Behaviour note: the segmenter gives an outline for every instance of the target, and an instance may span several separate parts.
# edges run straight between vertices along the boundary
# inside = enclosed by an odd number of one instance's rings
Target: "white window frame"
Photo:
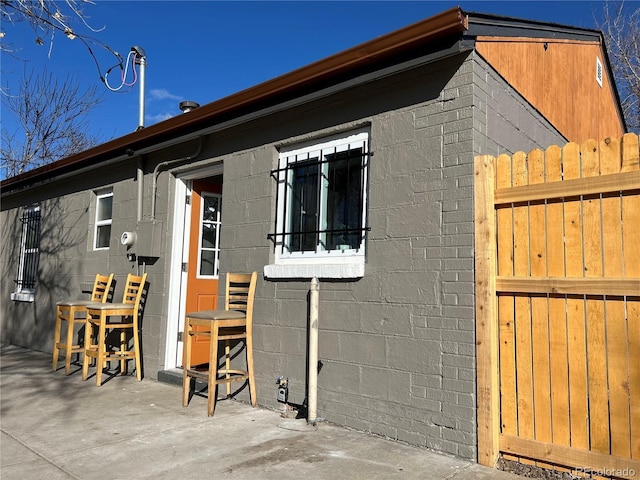
[[[41,230],[41,215],[37,216],[38,227],[37,236],[37,246],[33,248],[27,248],[27,238],[29,230],[32,225],[30,221],[31,217],[27,214],[36,212],[41,213],[40,206],[34,206],[26,209],[21,221],[23,222],[22,227],[20,250],[20,256],[16,281],[16,288],[15,292],[11,294],[11,300],[20,301],[33,302],[35,293],[35,277],[34,280],[34,285],[31,287],[24,286],[25,268],[26,258],[27,254],[39,254],[39,249]]]
[[[113,191],[96,194],[95,210],[95,214],[94,218],[95,222],[94,227],[94,234],[93,249],[97,251],[102,250],[108,250],[110,247],[110,238],[107,246],[98,247],[97,243],[99,238],[98,235],[99,227],[106,226],[111,226],[113,218]],[[100,203],[103,199],[111,197],[112,201],[112,213],[110,219],[99,220],[98,216],[100,209]]]
[[[220,237],[222,222],[221,216],[222,196],[221,194],[210,192],[200,192],[201,201],[200,202],[199,231],[197,265],[197,271],[196,278],[203,279],[219,279]],[[215,251],[215,256],[214,275],[203,275],[200,273],[200,269],[202,258],[201,258],[203,250]],[[205,197],[214,197],[218,199],[218,210],[216,213],[216,221],[203,222],[204,214]],[[215,247],[205,249],[202,245],[203,235],[203,223],[208,223],[216,225],[216,230]]]
[[[291,204],[286,210],[284,198],[290,199],[291,185],[289,181],[291,172],[278,176],[276,215],[276,233],[273,237],[275,246],[273,264],[265,266],[264,272],[266,277],[277,278],[358,278],[364,275],[366,245],[364,232],[367,224],[368,164],[362,168],[362,181],[361,226],[363,235],[359,247],[340,250],[323,250],[321,245],[314,251],[288,252],[282,245],[286,241],[280,233],[285,231],[284,225],[290,225],[290,219],[285,217],[285,210],[291,213]],[[361,147],[368,163],[369,143],[369,131],[364,129],[326,138],[320,141],[296,146],[280,151],[278,167],[281,172],[293,163],[338,152]],[[321,219],[320,225],[326,227],[327,216],[326,203],[327,181],[324,177],[321,195],[322,200],[318,206]],[[322,173],[326,172],[328,168],[326,164],[322,167]]]

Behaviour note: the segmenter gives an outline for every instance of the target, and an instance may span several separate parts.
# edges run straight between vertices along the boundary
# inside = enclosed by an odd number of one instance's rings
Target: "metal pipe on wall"
[[[162,162],[156,165],[153,171],[152,176],[152,184],[151,207],[151,219],[155,220],[156,209],[157,181],[159,173],[161,168],[172,165],[176,163],[183,162],[187,162],[195,159],[199,155],[202,150],[203,141],[203,137],[199,135],[198,140],[198,146],[195,152],[191,155],[172,160]]]
[[[145,98],[145,81],[146,59],[146,55],[143,49],[138,46],[134,46],[130,49],[138,56],[134,58],[134,63],[140,64],[139,89],[139,117],[138,124],[136,131],[144,128]],[[137,174],[138,187],[137,198],[137,222],[140,223],[142,221],[143,217],[144,176],[142,156],[140,156],[138,161]]]
[[[143,219],[143,207],[144,185],[144,180],[143,161],[141,156],[138,160],[137,175],[137,212],[137,222],[140,223]]]
[[[308,414],[307,423],[314,424],[317,419],[317,387],[318,365],[318,318],[319,290],[319,282],[317,278],[313,276],[310,286],[310,300],[309,345],[308,397]]]

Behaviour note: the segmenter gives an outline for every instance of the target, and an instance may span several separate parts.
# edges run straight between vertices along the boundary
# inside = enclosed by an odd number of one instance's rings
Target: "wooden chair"
[[[120,360],[120,371],[123,376],[126,372],[127,360],[134,358],[138,382],[142,380],[139,335],[139,318],[147,274],[140,276],[129,274],[125,286],[122,303],[114,303],[108,304],[92,303],[87,306],[87,315],[85,331],[85,345],[82,378],[87,379],[89,359],[94,357],[97,361],[96,374],[96,385],[101,386],[102,372],[105,363],[113,358]],[[120,350],[107,350],[107,335],[112,331],[120,331]],[[133,339],[133,347],[128,349],[127,331],[131,331]],[[110,317],[121,317],[121,321],[112,321]],[[95,327],[98,331],[97,338],[92,334]]]
[[[227,398],[231,395],[231,382],[248,380],[251,405],[255,407],[257,403],[253,362],[253,348],[252,331],[253,307],[257,278],[257,271],[250,274],[227,273],[226,281],[225,310],[208,310],[186,314],[184,333],[186,341],[183,354],[183,407],[188,406],[191,389],[191,378],[206,379],[208,387],[208,416],[213,416],[216,398],[216,385],[226,383]],[[194,336],[205,336],[210,338],[209,362],[207,371],[192,370],[191,361],[192,344]],[[230,340],[244,339],[246,355],[246,370],[231,369]],[[218,355],[218,341],[225,341],[225,359],[224,368],[219,368]]]
[[[85,347],[79,344],[74,344],[74,327],[78,324],[85,324],[87,311],[86,305],[93,302],[106,303],[111,290],[114,276],[113,273],[108,276],[97,274],[95,277],[91,296],[89,300],[66,300],[57,302],[56,307],[56,320],[54,333],[53,354],[53,370],[57,371],[60,350],[65,350],[65,374],[69,376],[72,354],[82,352]],[[66,337],[64,341],[61,341],[62,322],[67,322]]]

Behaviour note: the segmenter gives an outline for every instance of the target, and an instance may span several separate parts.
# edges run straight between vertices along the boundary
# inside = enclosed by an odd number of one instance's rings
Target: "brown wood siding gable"
[[[617,100],[607,72],[606,59],[601,45],[597,42],[583,42],[571,40],[494,37],[477,37],[476,49],[478,53],[535,108],[543,114],[569,141],[582,142],[590,138],[620,137],[624,132],[624,125],[617,108]],[[602,88],[596,80],[596,58],[600,61],[602,68]]]

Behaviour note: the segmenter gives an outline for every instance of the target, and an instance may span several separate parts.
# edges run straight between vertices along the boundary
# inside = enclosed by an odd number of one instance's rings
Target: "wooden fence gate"
[[[626,134],[623,138],[574,144],[500,157],[482,156],[475,157],[475,218],[478,438],[479,462],[493,467],[499,455],[549,468],[560,468],[607,477],[640,478],[640,175],[638,135]]]

